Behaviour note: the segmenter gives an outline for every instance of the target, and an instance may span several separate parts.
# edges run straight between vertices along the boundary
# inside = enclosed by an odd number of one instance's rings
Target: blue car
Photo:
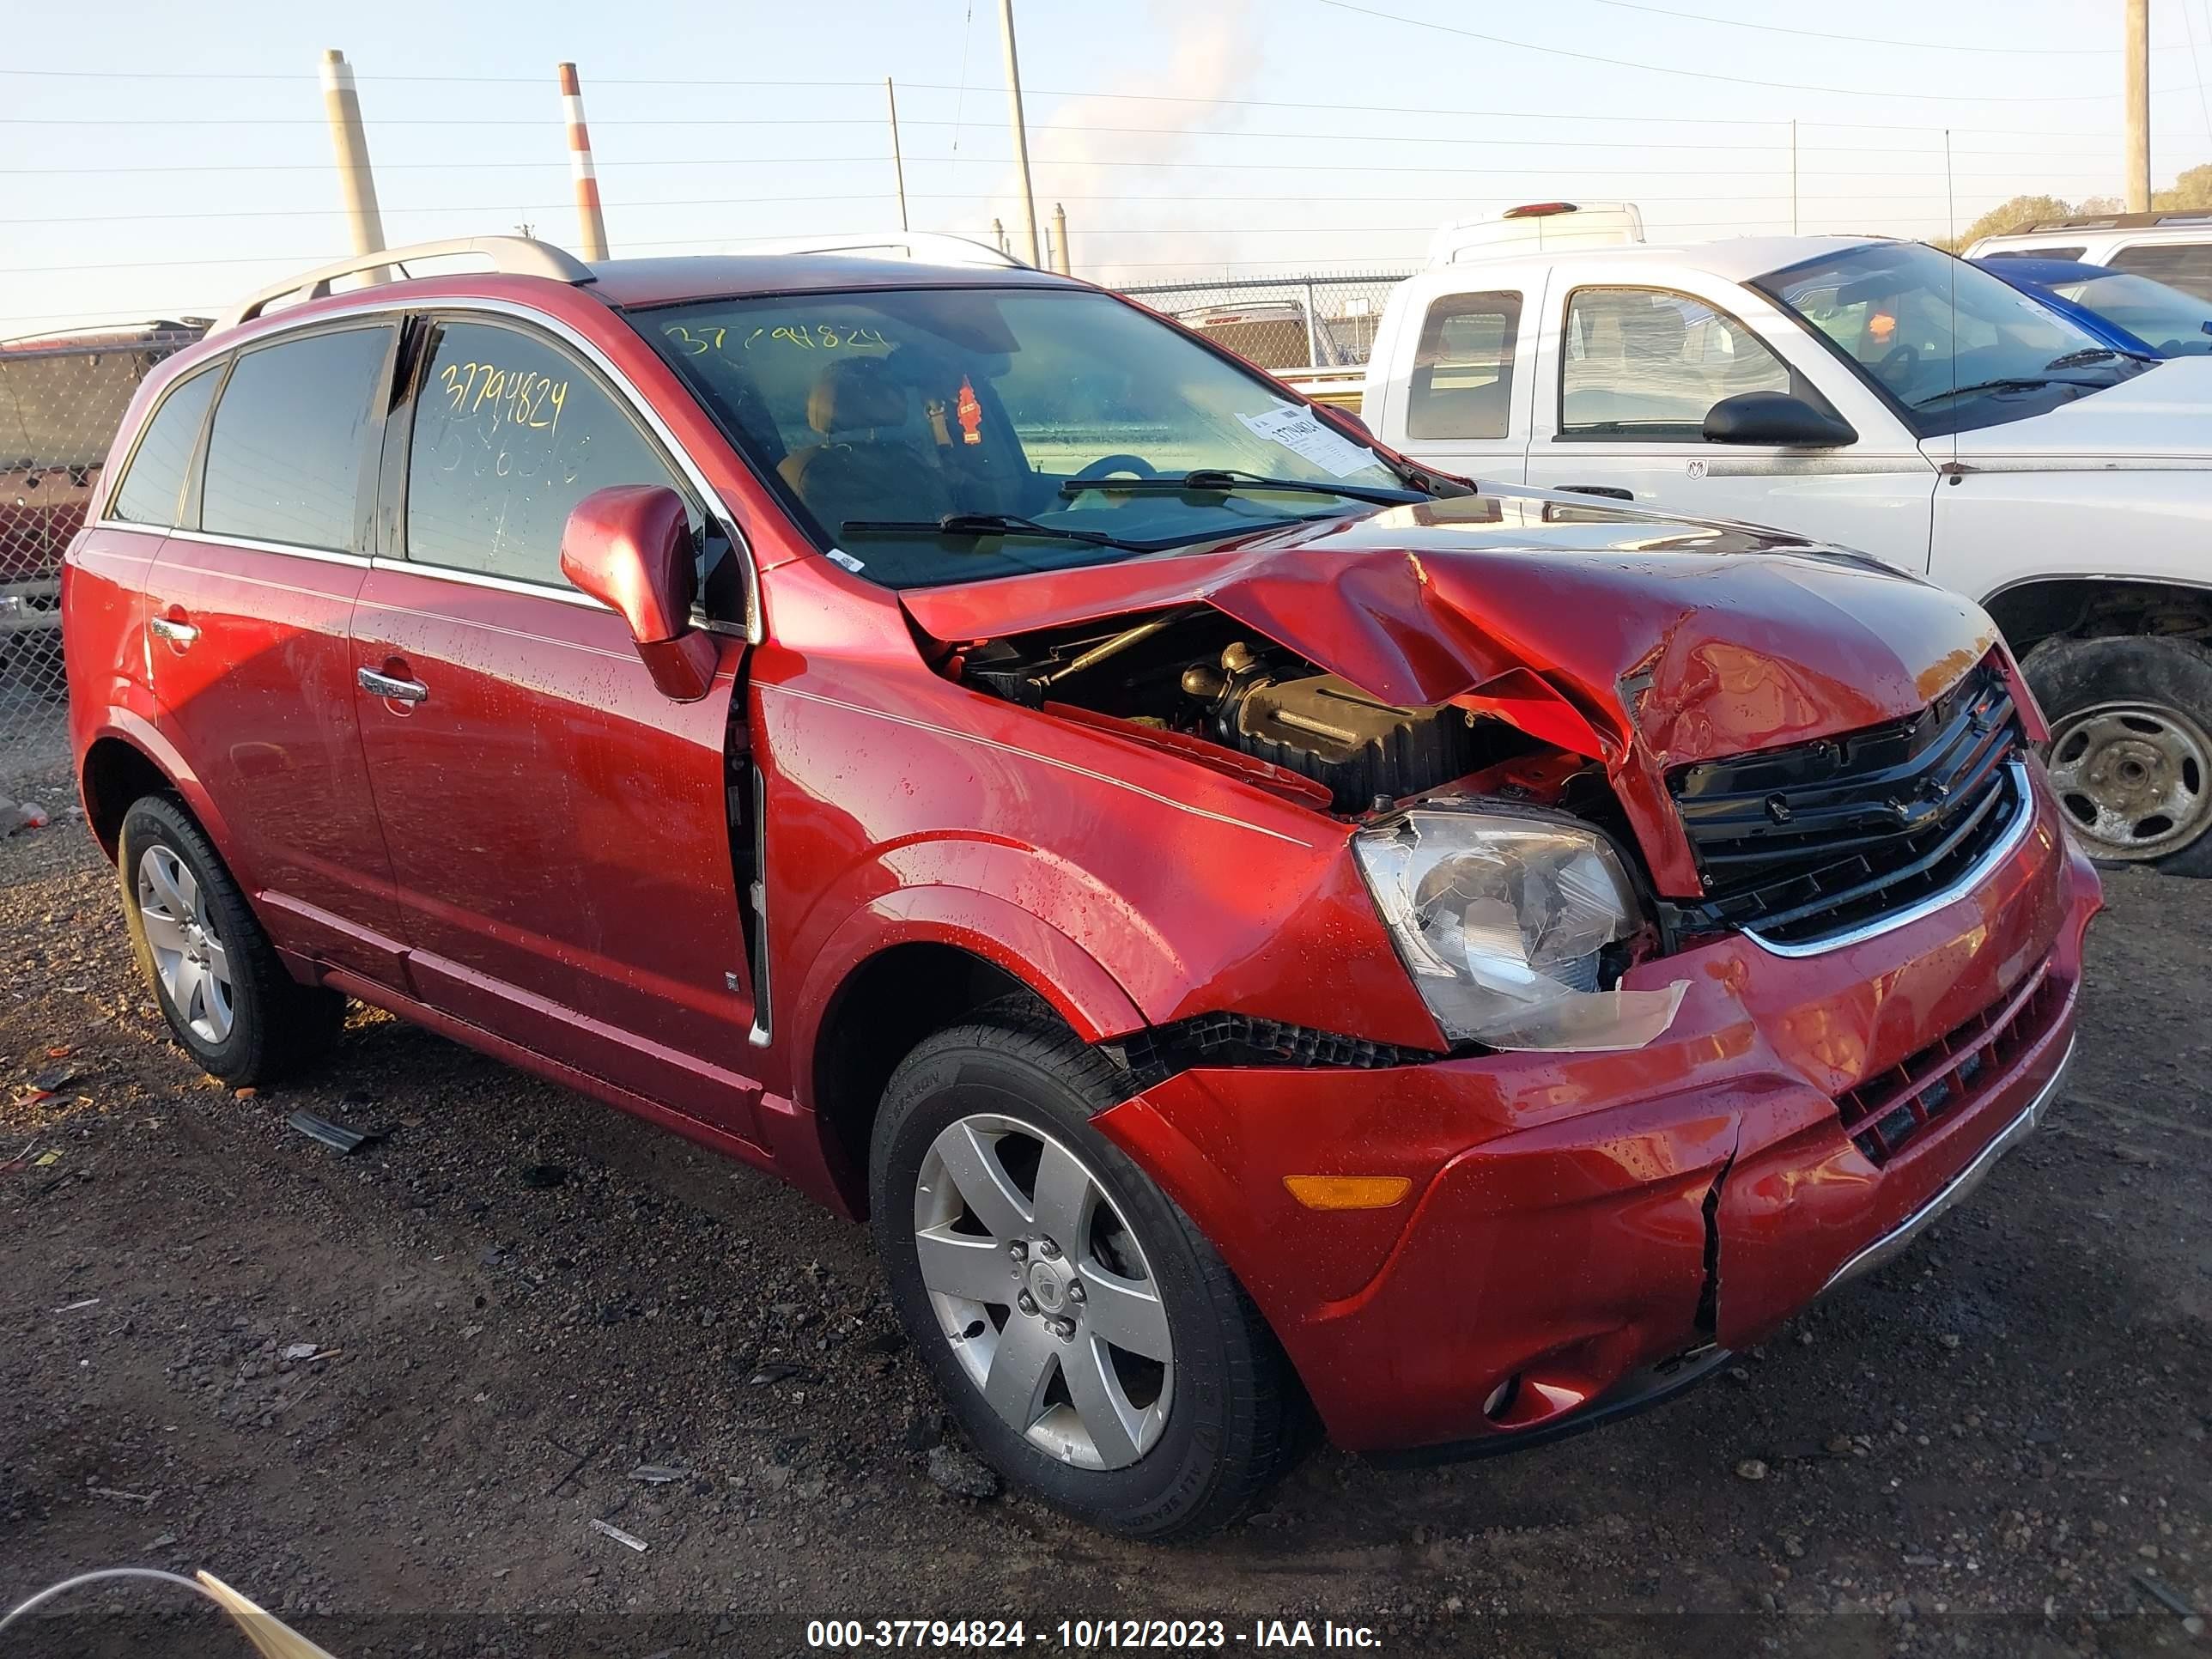
[[[2069,260],[1996,254],[1970,261],[2049,306],[2118,350],[2153,358],[2212,354],[2212,303],[2140,275]]]

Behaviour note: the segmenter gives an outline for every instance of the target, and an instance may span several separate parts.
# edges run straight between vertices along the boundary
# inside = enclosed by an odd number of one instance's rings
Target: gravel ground
[[[381,1015],[359,1014],[334,1062],[301,1085],[240,1099],[191,1067],[132,975],[110,871],[70,815],[0,850],[0,1606],[73,1571],[124,1563],[214,1571],[340,1655],[802,1652],[810,1618],[1023,1619],[1032,1648],[1074,1618],[1221,1619],[1229,1648],[1260,1648],[1273,1620],[1364,1627],[1385,1652],[2098,1656],[2200,1647],[2212,1596],[2212,1337],[2211,885],[2123,873],[2093,937],[2081,1056],[2053,1121],[1917,1250],[1820,1306],[1721,1380],[1646,1416],[1517,1459],[1391,1474],[1325,1449],[1245,1524],[1196,1547],[1153,1549],[1103,1539],[1021,1498],[948,1492],[976,1484],[890,1312],[864,1236],[760,1176]],[[81,1592],[9,1653],[245,1652],[178,1592],[131,1585]],[[344,1158],[286,1127],[299,1109],[385,1133]],[[71,1074],[42,1100],[21,1085],[55,1068]],[[597,1520],[647,1543],[641,1554],[591,1528]]]

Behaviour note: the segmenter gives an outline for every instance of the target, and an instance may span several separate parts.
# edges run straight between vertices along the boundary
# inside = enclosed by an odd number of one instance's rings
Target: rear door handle
[[[1632,501],[1635,498],[1632,490],[1624,488],[1595,484],[1569,484],[1559,486],[1562,491],[1625,501]]]
[[[428,688],[421,682],[398,678],[363,666],[357,670],[357,682],[362,689],[384,699],[410,704],[422,702],[428,696]]]
[[[180,651],[189,647],[200,636],[200,630],[197,626],[177,617],[157,615],[149,618],[148,627],[154,635]]]

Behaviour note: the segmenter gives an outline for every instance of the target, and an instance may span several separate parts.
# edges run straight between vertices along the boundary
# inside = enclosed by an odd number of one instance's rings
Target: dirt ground
[[[2051,1122],[1917,1250],[1814,1310],[1725,1376],[1646,1416],[1519,1458],[1394,1474],[1324,1449],[1245,1524],[1196,1547],[1157,1549],[1104,1540],[1023,1498],[953,1497],[931,1478],[956,1462],[921,1364],[900,1340],[864,1235],[758,1175],[394,1020],[361,1015],[332,1063],[303,1085],[238,1099],[188,1064],[131,974],[111,872],[75,817],[1,843],[0,1139],[0,1607],[71,1572],[118,1564],[214,1571],[338,1654],[800,1653],[813,1618],[1023,1620],[1029,1647],[1066,1651],[1061,1620],[1219,1619],[1227,1650],[1352,1626],[1386,1653],[2104,1656],[2206,1647],[2197,1607],[2212,1611],[2212,884],[2122,874],[2094,934],[2081,1060]],[[81,1591],[1,1653],[245,1653],[245,1644],[178,1591],[143,1583]],[[385,1133],[344,1157],[286,1126],[299,1109]],[[57,1067],[73,1075],[36,1101],[20,1085]],[[642,1554],[590,1528],[598,1519],[646,1542]]]

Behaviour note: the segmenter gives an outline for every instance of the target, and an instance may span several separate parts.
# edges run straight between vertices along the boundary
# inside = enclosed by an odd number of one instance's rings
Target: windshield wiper
[[[979,538],[992,536],[1020,536],[1066,540],[1100,547],[1139,546],[1102,533],[1044,524],[1016,515],[975,513],[952,513],[934,520],[848,520],[840,526],[844,535],[899,534],[939,535]]]
[[[1092,490],[1121,493],[1226,493],[1243,489],[1266,489],[1297,493],[1326,495],[1382,505],[1397,505],[1429,499],[1423,492],[1371,486],[1337,485],[1315,481],[1275,477],[1240,470],[1209,468],[1140,478],[1069,479],[1060,487],[1062,496],[1072,496]]]
[[[1948,399],[1988,392],[2035,390],[2051,385],[2068,385],[2100,390],[2108,388],[2109,382],[2048,374],[1997,378],[1960,386],[1943,389],[1913,401],[1911,407],[1922,408]]]
[[[2063,354],[2044,365],[2046,371],[2107,362],[2122,358],[2138,362],[2154,363],[2161,360],[2146,355],[2106,348],[2084,348]],[[2212,324],[2207,324],[2208,330],[2212,330]]]

